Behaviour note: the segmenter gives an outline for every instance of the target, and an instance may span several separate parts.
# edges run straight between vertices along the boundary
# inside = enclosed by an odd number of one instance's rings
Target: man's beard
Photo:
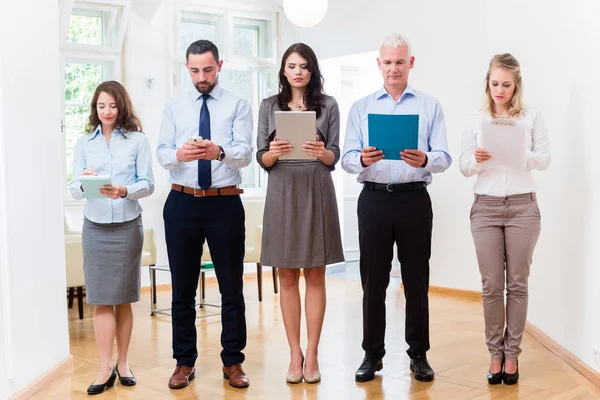
[[[196,86],[197,91],[203,94],[208,93],[210,93],[218,83],[218,78],[214,83],[209,85],[210,86],[203,87],[199,86],[202,84],[206,84],[209,82],[201,82],[195,83],[195,88]]]

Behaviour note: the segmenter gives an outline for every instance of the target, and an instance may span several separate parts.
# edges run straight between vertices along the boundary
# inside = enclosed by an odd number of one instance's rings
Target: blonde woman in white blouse
[[[492,57],[485,81],[486,105],[480,113],[469,116],[463,136],[460,163],[461,172],[467,177],[477,175],[474,187],[475,199],[471,211],[471,229],[482,279],[482,285],[486,340],[491,359],[487,380],[489,384],[514,384],[518,382],[519,376],[517,359],[521,352],[520,346],[525,325],[528,305],[528,279],[533,252],[540,233],[540,212],[538,207],[532,170],[545,170],[550,166],[549,136],[541,117],[536,109],[523,106],[520,64],[511,54],[500,54]],[[521,168],[494,166],[486,167],[486,162],[495,156],[480,146],[482,122],[493,118],[505,118],[525,126],[528,133],[526,164]],[[504,302],[504,292],[505,286],[507,295],[506,308]]]

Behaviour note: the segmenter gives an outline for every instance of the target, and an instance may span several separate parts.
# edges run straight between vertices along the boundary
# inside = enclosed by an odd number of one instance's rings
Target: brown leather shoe
[[[174,389],[180,389],[184,388],[188,386],[191,380],[195,378],[195,367],[180,366],[176,366],[175,370],[170,379],[169,380],[169,388]]]
[[[245,388],[249,386],[249,380],[242,368],[241,363],[235,363],[229,367],[223,366],[223,378],[229,380],[229,385],[236,388]]]

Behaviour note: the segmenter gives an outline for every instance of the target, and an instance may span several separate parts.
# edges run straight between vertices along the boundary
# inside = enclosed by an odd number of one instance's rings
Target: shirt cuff
[[[134,185],[125,185],[126,190],[127,192],[126,196],[120,196],[120,198],[131,200],[132,193],[133,194],[135,194],[135,188],[132,186]]]
[[[426,164],[422,167],[425,171],[430,172],[431,172],[430,169],[431,168],[433,163],[432,158],[433,160],[432,153],[425,152],[426,158],[427,159]]]

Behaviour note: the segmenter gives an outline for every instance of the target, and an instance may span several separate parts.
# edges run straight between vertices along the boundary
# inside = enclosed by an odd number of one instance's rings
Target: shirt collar
[[[375,94],[376,101],[388,95],[391,99],[392,98],[385,88],[385,86],[382,86]],[[416,96],[416,93],[413,87],[409,85],[407,85],[399,100],[403,98],[407,95]]]
[[[88,140],[90,141],[96,138],[97,136],[102,134],[102,129],[101,124],[99,124],[96,129],[90,136]],[[118,128],[113,130],[113,134],[115,132],[122,134],[124,136],[123,132],[121,128]]]
[[[220,86],[219,82],[212,90],[209,94],[211,98],[212,98],[218,101],[222,98],[223,94],[223,90]],[[194,89],[190,91],[190,97],[193,101],[197,101],[201,98],[202,94],[200,93],[194,88]]]

